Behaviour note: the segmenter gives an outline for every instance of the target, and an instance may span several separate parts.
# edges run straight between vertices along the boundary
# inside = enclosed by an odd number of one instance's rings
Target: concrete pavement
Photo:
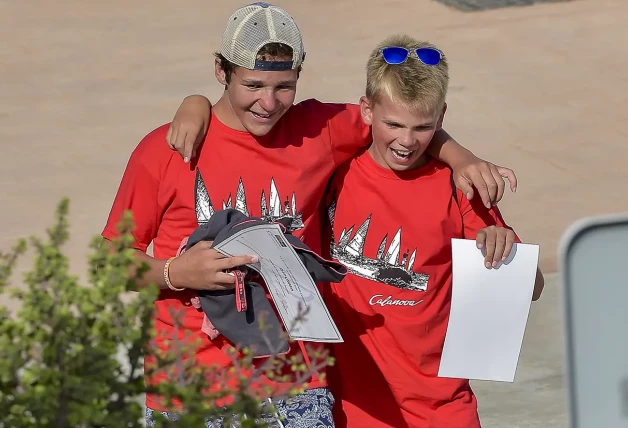
[[[483,428],[567,428],[567,393],[564,372],[565,363],[564,354],[564,342],[562,310],[562,288],[557,274],[546,275],[546,285],[541,299],[532,304],[516,375],[514,383],[482,382],[471,382],[477,395]]]

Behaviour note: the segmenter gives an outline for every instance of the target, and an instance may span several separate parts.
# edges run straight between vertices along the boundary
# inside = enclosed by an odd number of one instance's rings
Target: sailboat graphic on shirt
[[[290,232],[293,232],[304,227],[302,216],[297,210],[296,196],[293,191],[291,199],[287,198],[282,205],[280,196],[275,183],[274,178],[271,178],[270,185],[270,197],[267,205],[266,197],[264,190],[262,190],[260,200],[260,216],[264,221],[271,222],[288,219],[290,222],[286,229]],[[195,208],[197,220],[199,225],[206,224],[215,212],[215,210],[199,169],[197,167],[195,182]],[[240,178],[236,194],[235,204],[230,193],[226,201],[222,201],[222,209],[235,209],[247,216],[251,216],[248,207],[245,189],[242,178]]]
[[[387,235],[384,236],[380,244],[375,258],[364,257],[364,246],[371,219],[370,214],[353,234],[354,226],[347,229],[343,229],[337,242],[333,233],[336,208],[336,204],[334,200],[328,209],[328,214],[332,228],[331,253],[334,258],[346,265],[350,272],[361,277],[404,289],[416,291],[426,291],[429,278],[427,274],[417,273],[413,271],[416,254],[416,247],[410,255],[407,250],[399,261],[401,245],[402,228],[400,226],[386,250]]]

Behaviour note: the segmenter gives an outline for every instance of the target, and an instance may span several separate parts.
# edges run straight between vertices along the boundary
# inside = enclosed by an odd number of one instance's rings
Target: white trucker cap
[[[263,2],[256,2],[241,8],[231,15],[223,34],[221,46],[221,54],[229,61],[239,66],[252,70],[279,71],[294,69],[298,68],[303,62],[305,55],[301,34],[292,17],[284,10],[279,7]],[[280,43],[290,46],[293,52],[292,61],[265,61],[257,59],[257,55],[260,49],[268,43]]]

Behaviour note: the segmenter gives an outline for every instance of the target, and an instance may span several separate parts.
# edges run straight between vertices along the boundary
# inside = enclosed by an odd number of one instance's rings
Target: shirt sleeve
[[[161,209],[159,205],[159,193],[161,177],[164,167],[170,159],[173,153],[168,149],[165,138],[169,125],[164,125],[145,136],[132,153],[126,167],[105,226],[101,234],[105,238],[111,240],[119,235],[118,226],[125,212],[130,211],[133,219],[133,235],[135,239],[134,247],[144,252],[156,236],[159,226],[159,220],[161,216]]]
[[[493,226],[504,227],[514,231],[513,228],[506,224],[498,207],[494,206],[489,209],[484,206],[482,200],[477,196],[470,201],[466,198],[460,190],[456,189],[457,195],[460,202],[460,209],[463,221],[463,231],[465,239],[475,239],[478,231],[489,226]],[[515,242],[521,242],[515,231]]]
[[[340,165],[353,156],[360,150],[368,146],[372,140],[371,133],[371,128],[363,122],[359,105],[351,104],[326,104],[331,113],[328,122],[329,139],[331,144],[332,155],[336,166]]]

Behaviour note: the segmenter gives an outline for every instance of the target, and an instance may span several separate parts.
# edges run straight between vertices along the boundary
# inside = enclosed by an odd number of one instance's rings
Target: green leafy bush
[[[332,362],[324,352],[317,355],[309,368],[298,358],[288,360],[280,356],[268,358],[262,368],[255,369],[246,348],[232,355],[234,369],[220,371],[214,367],[198,367],[192,358],[195,342],[171,340],[168,353],[160,352],[152,345],[154,305],[158,292],[157,287],[146,287],[137,292],[136,282],[147,266],[136,266],[131,242],[132,219],[129,213],[119,225],[121,237],[109,245],[98,235],[90,245],[88,285],[81,284],[79,278],[70,272],[68,258],[63,252],[63,245],[69,238],[69,200],[65,199],[57,206],[55,224],[47,232],[47,239],[33,238],[20,240],[11,251],[0,253],[0,295],[9,295],[18,300],[18,309],[12,313],[5,305],[0,305],[0,427],[20,428],[31,427],[142,427],[144,417],[142,395],[148,392],[160,394],[170,402],[178,398],[186,410],[180,414],[178,423],[159,418],[157,426],[202,427],[206,419],[224,418],[227,423],[235,416],[242,427],[264,426],[257,418],[273,408],[261,408],[267,397],[285,398],[308,386],[304,382],[315,372]],[[276,378],[287,363],[296,374],[298,386],[282,397],[276,397],[273,391],[253,392],[252,387],[261,373]],[[143,358],[147,349],[157,355],[157,364],[149,369],[166,373],[168,381],[155,386],[145,384]],[[32,269],[25,274],[23,283],[10,283],[17,261],[29,247],[35,252]],[[235,387],[209,391],[208,385],[217,383],[224,385],[229,383]],[[232,404],[217,407],[216,399],[232,398]]]

